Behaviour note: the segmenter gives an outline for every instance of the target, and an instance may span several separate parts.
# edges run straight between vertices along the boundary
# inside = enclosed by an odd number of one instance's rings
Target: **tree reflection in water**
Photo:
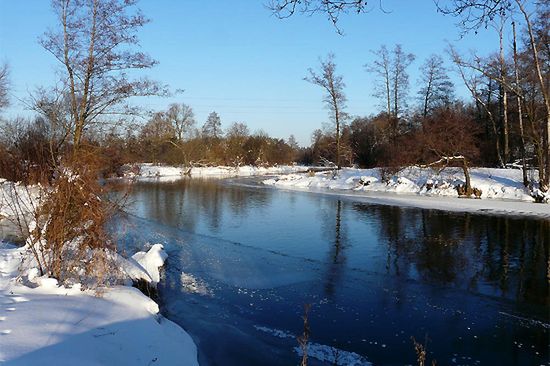
[[[354,203],[353,208],[358,216],[379,217],[379,237],[387,244],[387,272],[396,275],[405,275],[425,281],[466,288],[472,291],[538,304],[549,304],[549,262],[550,220],[527,220],[510,217],[501,217],[477,215],[468,213],[453,214],[432,210],[419,210]]]

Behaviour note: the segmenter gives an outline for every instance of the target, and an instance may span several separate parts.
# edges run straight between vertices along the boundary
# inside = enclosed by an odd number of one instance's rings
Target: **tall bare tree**
[[[334,61],[335,55],[330,53],[325,60],[320,59],[320,70],[317,72],[310,68],[309,70],[309,76],[304,78],[304,80],[323,88],[326,93],[324,99],[325,104],[330,113],[330,117],[335,126],[336,152],[337,167],[341,170],[341,131],[342,125],[347,117],[345,111],[347,98],[344,93],[345,84],[342,76],[336,74],[336,65]]]
[[[545,125],[543,133],[542,160],[539,165],[540,173],[540,186],[543,191],[548,191],[550,188],[550,90],[548,86],[549,73],[543,70],[544,66],[541,59],[540,44],[537,39],[537,34],[535,26],[536,19],[528,9],[526,0],[453,0],[448,4],[439,8],[445,13],[455,15],[461,19],[461,25],[465,31],[472,30],[477,30],[480,26],[485,26],[496,17],[515,13],[519,14],[525,24],[529,48],[530,50],[537,82],[538,83],[545,111]],[[537,4],[536,14],[548,14],[548,1],[542,1]],[[547,15],[544,21],[546,32],[548,34],[548,17]]]
[[[144,78],[135,80],[130,79],[126,72],[130,70],[151,68],[156,62],[146,54],[136,50],[138,44],[137,31],[149,21],[135,7],[137,0],[52,0],[52,6],[58,22],[58,28],[47,31],[40,41],[41,45],[57,59],[64,69],[63,78],[64,91],[68,96],[72,121],[72,135],[75,148],[80,145],[85,130],[91,123],[98,122],[107,115],[117,115],[132,111],[127,102],[129,97],[155,95],[164,91],[157,83]]]
[[[413,54],[404,52],[401,45],[397,44],[391,54],[385,45],[381,46],[379,50],[372,52],[376,57],[372,64],[366,64],[365,69],[369,72],[376,74],[379,78],[377,87],[375,89],[374,95],[384,101],[387,114],[392,117],[398,118],[400,113],[404,109],[409,88],[409,77],[406,69],[414,61],[415,57]]]
[[[516,93],[516,98],[518,118],[518,122],[520,134],[520,152],[522,164],[522,173],[523,183],[526,188],[529,184],[527,173],[526,154],[526,146],[524,126],[523,119],[523,110],[522,106],[523,100],[523,92],[521,89],[519,69],[518,53],[517,48],[517,41],[516,26],[515,22],[512,22],[513,38],[513,51],[514,69],[514,73]]]
[[[500,168],[505,166],[502,155],[496,118],[492,109],[490,97],[492,92],[491,87],[488,88],[487,100],[484,99],[481,90],[481,80],[483,75],[479,75],[478,71],[479,69],[464,61],[457,51],[453,47],[449,47],[449,52],[452,60],[456,66],[460,76],[464,84],[474,99],[478,107],[481,107],[486,114],[491,124],[492,129],[495,136],[495,150]],[[491,82],[492,78],[489,78],[489,82]]]
[[[406,108],[406,101],[409,90],[409,76],[406,70],[414,60],[415,56],[411,53],[406,53],[403,49],[401,45],[397,44],[394,49],[393,54],[391,79],[393,87],[393,113],[395,118],[399,118],[401,113]]]
[[[435,55],[430,55],[420,69],[422,75],[419,81],[421,87],[418,93],[419,98],[422,104],[422,114],[424,118],[434,109],[451,103],[454,97],[454,85],[448,75],[448,71],[441,56]]]
[[[175,131],[176,137],[179,141],[183,140],[185,134],[190,135],[192,134],[196,121],[195,121],[193,109],[189,106],[184,103],[180,104],[175,103],[170,105],[166,114],[167,119],[171,122],[173,126]]]
[[[504,34],[507,21],[507,16],[500,16],[498,21],[495,25],[499,38],[498,71],[500,83],[499,84],[499,93],[500,101],[499,105],[500,109],[500,117],[502,129],[503,143],[503,159],[505,163],[509,162],[510,153],[509,140],[509,129],[508,106],[508,85],[510,85],[508,78],[508,65],[505,57],[504,42]]]
[[[405,109],[409,88],[409,77],[406,69],[411,64],[414,59],[414,55],[404,52],[401,45],[396,45],[391,53],[384,44],[376,51],[372,51],[376,57],[372,64],[368,64],[364,65],[366,71],[374,73],[377,77],[376,83],[373,95],[380,99],[385,108],[392,141],[396,139],[399,133],[400,113]]]
[[[374,90],[374,96],[384,101],[384,105],[388,116],[392,116],[392,104],[391,81],[391,59],[390,54],[386,46],[382,45],[377,51],[371,51],[376,57],[372,64],[373,65],[365,64],[364,66],[367,72],[371,72],[378,76],[379,78]]]

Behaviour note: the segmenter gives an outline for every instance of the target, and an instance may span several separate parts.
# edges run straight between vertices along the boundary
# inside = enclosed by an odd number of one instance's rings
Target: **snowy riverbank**
[[[529,192],[522,184],[521,170],[480,168],[471,169],[472,186],[482,190],[481,199],[459,199],[456,186],[464,183],[464,176],[459,168],[450,168],[439,174],[432,169],[406,168],[383,183],[379,169],[344,169],[335,177],[332,172],[289,174],[281,175],[262,181],[265,185],[286,189],[321,192],[349,196],[375,203],[465,212],[477,212],[545,217],[550,217],[550,205],[535,203]]]
[[[224,166],[208,167],[195,167],[191,168],[179,166],[171,166],[157,165],[146,163],[136,165],[137,172],[131,172],[126,176],[131,177],[150,179],[148,178],[160,178],[163,180],[171,180],[178,179],[187,175],[193,177],[200,177],[204,178],[211,177],[223,178],[228,177],[240,177],[270,175],[285,174],[295,173],[309,169],[303,166],[284,166],[262,167],[249,166],[233,167]]]
[[[127,259],[115,253],[111,253],[113,266],[107,274],[121,285],[100,288],[96,290],[83,290],[79,283],[69,287],[59,286],[54,278],[40,277],[28,243],[18,248],[1,240],[17,231],[9,224],[40,202],[40,190],[38,186],[27,188],[21,185],[0,180],[0,363],[11,365],[198,365],[196,347],[190,336],[177,325],[162,316],[156,303],[131,286],[132,280],[142,280],[155,286],[160,278],[159,268],[163,266],[166,255],[161,244],[152,245],[147,252],[140,252]]]
[[[181,365],[198,365],[196,347],[189,335],[177,325],[161,316],[158,305],[135,288],[127,286],[118,286],[102,289],[101,293],[89,290],[82,291],[80,285],[74,285],[70,288],[58,286],[56,279],[36,277],[36,271],[22,269],[22,259],[27,255],[25,247],[17,248],[0,241],[0,362],[12,365]],[[124,269],[130,277],[144,275],[156,279],[159,275],[157,265],[162,263],[161,246],[155,245],[146,253],[139,253],[129,260],[124,260]]]

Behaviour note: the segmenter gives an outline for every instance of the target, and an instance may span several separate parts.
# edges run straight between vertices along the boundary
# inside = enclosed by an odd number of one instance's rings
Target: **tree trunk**
[[[386,80],[385,79],[386,88],[387,110],[388,118],[391,117],[391,100],[390,81],[388,67],[386,64],[385,76]]]
[[[537,46],[530,18],[521,0],[516,0],[517,5],[524,17],[527,26],[531,48],[538,80],[543,98],[546,111],[546,127],[544,128],[543,145],[543,158],[539,165],[540,171],[544,171],[540,180],[540,189],[545,192],[549,190],[550,186],[550,148],[549,144],[550,136],[550,96],[548,95],[547,86],[543,77],[541,64],[538,53]]]
[[[500,139],[495,119],[496,119],[490,109],[492,89],[492,79],[489,78],[488,90],[487,103],[485,104],[482,103],[484,107],[492,125],[494,136],[495,134],[495,147],[500,167],[504,167],[504,162],[502,157],[500,143]]]
[[[471,181],[467,160],[465,157],[462,160],[462,167],[465,177],[465,186],[466,194],[468,197],[471,196],[472,192]]]
[[[339,113],[337,103],[335,103],[335,112],[336,130],[336,134],[337,154],[337,167],[339,171],[341,168],[341,156],[340,135],[340,128]]]
[[[504,164],[507,164],[509,161],[509,137],[508,114],[508,95],[506,87],[503,86],[503,99],[502,101],[503,109],[503,156]]]
[[[509,155],[508,110],[508,93],[506,85],[506,78],[507,74],[506,67],[506,63],[504,53],[503,35],[505,22],[505,18],[501,17],[501,23],[499,29],[499,48],[500,78],[500,92],[501,102],[500,107],[502,108],[501,119],[503,131],[503,161],[506,165],[509,161]]]
[[[518,119],[520,134],[520,138],[521,142],[520,147],[520,151],[522,163],[522,167],[523,183],[526,188],[529,184],[527,173],[526,159],[525,142],[525,138],[523,122],[522,98],[520,89],[519,70],[518,66],[517,43],[515,23],[516,22],[512,22],[513,36],[513,48],[514,68],[516,87],[516,98],[518,113]]]

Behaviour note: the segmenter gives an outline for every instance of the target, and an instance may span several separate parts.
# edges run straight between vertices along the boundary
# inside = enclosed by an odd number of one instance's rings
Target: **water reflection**
[[[346,260],[345,251],[346,240],[345,229],[342,223],[342,206],[343,204],[341,200],[337,200],[330,203],[333,203],[335,207],[334,214],[334,219],[332,223],[328,222],[326,226],[327,235],[332,234],[333,239],[330,247],[326,277],[326,281],[324,287],[326,296],[331,299],[334,297],[335,290],[342,278],[342,269],[344,268]]]
[[[300,332],[302,307],[305,302],[314,302],[311,320],[314,341],[368,356],[375,364],[403,364],[415,360],[409,336],[421,338],[429,333],[438,361],[449,365],[457,353],[473,359],[457,359],[460,364],[475,364],[476,359],[491,364],[523,364],[544,363],[548,353],[549,257],[550,221],[542,220],[496,217],[374,205],[322,195],[237,186],[218,181],[185,179],[171,183],[142,182],[133,186],[132,204],[127,211],[139,217],[133,219],[134,228],[129,234],[129,242],[161,241],[171,253],[162,290],[165,312],[198,338],[202,361],[208,364],[238,365],[261,362],[267,365],[285,364],[294,354],[295,339],[277,339],[258,332],[254,324],[295,332]],[[181,272],[192,274],[209,286],[215,296],[188,294],[181,285]],[[242,356],[234,351],[247,346],[260,351]],[[274,355],[266,361],[264,354]]]
[[[550,229],[550,220],[531,220],[508,217],[495,217],[470,214],[450,214],[437,211],[408,209],[360,204],[353,204],[357,219],[370,220],[374,217],[379,217],[379,235],[387,244],[387,256],[386,267],[391,274],[417,277],[424,281],[465,288],[474,291],[530,303],[549,305],[548,268]]]
[[[218,233],[224,215],[231,214],[239,217],[246,216],[249,209],[253,207],[257,209],[264,206],[266,191],[259,190],[227,189],[214,180],[203,179],[182,179],[172,182],[164,182],[160,184],[154,181],[139,182],[131,187],[131,202],[132,210],[136,210],[143,217],[149,217],[170,225],[182,228],[188,231],[195,231],[199,222],[207,224],[210,231]],[[186,214],[193,211],[192,215]]]

